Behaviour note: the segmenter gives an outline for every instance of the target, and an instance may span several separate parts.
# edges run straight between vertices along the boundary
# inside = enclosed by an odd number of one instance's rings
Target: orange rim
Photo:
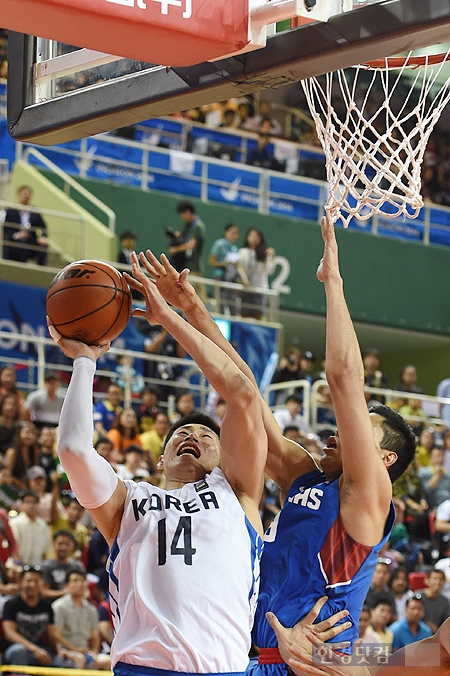
[[[417,68],[432,65],[441,64],[445,61],[450,60],[450,52],[445,53],[424,56],[394,57],[390,57],[374,60],[361,64],[361,66],[370,69],[400,69],[404,67],[413,68]]]

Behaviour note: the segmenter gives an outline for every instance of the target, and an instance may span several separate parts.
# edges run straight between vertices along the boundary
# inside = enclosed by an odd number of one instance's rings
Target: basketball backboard
[[[312,6],[312,13],[292,22],[294,27],[282,32],[268,34],[265,48],[191,66],[171,68],[133,59],[120,58],[99,52],[93,53],[49,40],[12,32],[9,42],[8,123],[10,134],[16,139],[50,145],[136,123],[143,120],[281,85],[297,82],[305,78],[397,53],[448,41],[450,18],[450,0],[327,0],[340,3],[341,11],[324,21],[315,20],[313,11],[318,11],[313,0],[301,1]],[[299,0],[292,0],[293,5],[299,6]]]

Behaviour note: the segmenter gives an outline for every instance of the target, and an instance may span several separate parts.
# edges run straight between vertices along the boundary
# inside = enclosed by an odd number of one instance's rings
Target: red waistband
[[[258,659],[258,664],[274,664],[285,663],[281,656],[278,648],[261,648],[260,653]]]

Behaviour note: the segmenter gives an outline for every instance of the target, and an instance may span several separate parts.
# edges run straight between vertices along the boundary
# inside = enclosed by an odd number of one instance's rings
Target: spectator
[[[26,473],[29,467],[38,464],[38,456],[37,437],[38,431],[35,425],[29,422],[24,421],[20,423],[20,427],[15,431],[12,446],[5,452],[5,462],[11,473],[11,483],[16,486],[20,491],[26,489]]]
[[[94,447],[98,454],[105,458],[114,468],[116,466],[113,460],[112,456],[113,448],[113,444],[111,440],[107,437],[99,437],[95,443]]]
[[[435,447],[435,433],[433,428],[427,427],[422,430],[420,434],[418,445],[416,451],[416,461],[419,469],[428,466],[430,463],[431,450]]]
[[[223,120],[218,127],[223,128],[227,128],[236,129],[237,125],[236,115],[236,111],[231,108],[227,108],[223,114]]]
[[[424,614],[424,610],[422,598],[422,594],[417,593],[406,601],[405,618],[394,622],[390,627],[394,637],[393,642],[393,650],[396,650],[412,643],[419,641],[432,635],[432,631],[429,626],[422,621]]]
[[[50,599],[58,599],[66,593],[66,579],[69,570],[76,570],[82,572],[85,570],[83,565],[73,557],[76,542],[74,537],[70,531],[60,530],[55,533],[53,537],[53,546],[55,554],[54,558],[50,558],[44,562],[41,567],[44,584],[43,596]]]
[[[441,188],[438,177],[436,167],[428,165],[424,165],[422,169],[421,188],[421,194],[425,202],[429,202],[438,203],[440,198]]]
[[[269,284],[268,277],[274,272],[275,268],[274,258],[276,253],[273,248],[267,247],[263,233],[259,229],[252,228],[247,232],[243,246],[239,251],[239,256],[238,267],[242,282],[245,287],[255,287],[261,289],[269,289]],[[251,291],[246,291],[241,294],[242,305],[241,312],[242,317],[252,317],[256,319],[262,319],[267,307],[267,297],[262,293],[258,293]]]
[[[106,398],[94,405],[94,427],[97,434],[103,437],[107,437],[107,433],[111,428],[116,419],[118,413],[122,410],[121,405],[123,398],[123,391],[117,384],[110,384],[107,389]]]
[[[175,423],[181,418],[185,416],[189,415],[195,412],[195,404],[193,395],[189,392],[185,391],[180,394],[177,399],[176,404],[176,408],[173,415],[170,420],[171,424]]]
[[[141,394],[142,399],[141,403],[133,405],[136,415],[140,433],[144,433],[154,429],[155,421],[160,409],[158,406],[158,400],[159,394],[157,389],[150,387],[145,387]]]
[[[23,565],[37,566],[41,564],[45,558],[51,546],[51,534],[49,526],[43,519],[38,516],[38,497],[32,490],[26,490],[21,497],[20,507],[21,511],[16,517],[12,518],[10,524],[18,545],[19,553],[19,557]]]
[[[375,387],[384,389],[388,387],[388,380],[386,374],[379,370],[380,356],[379,350],[375,348],[368,348],[363,355],[365,385],[369,387]],[[380,395],[373,395],[369,393],[366,393],[366,397],[370,406],[371,401],[384,403],[385,399]]]
[[[324,383],[317,386],[316,392],[317,412],[317,422],[322,424],[325,423],[334,427],[336,424],[330,390],[328,383]],[[322,365],[322,369],[313,373],[312,376],[312,383],[314,384],[318,381],[327,381],[325,368],[326,358],[324,354],[321,365]]]
[[[135,250],[136,240],[137,239],[135,233],[130,230],[126,230],[120,234],[120,249],[117,260],[119,264],[120,263],[124,265],[130,265],[130,258],[131,252]],[[132,288],[131,289],[131,293],[133,298],[137,300],[142,300],[143,298],[142,294],[138,291]],[[130,129],[134,129],[131,126]]]
[[[20,594],[7,601],[3,610],[3,630],[7,645],[4,655],[4,662],[10,664],[30,665],[37,666],[73,667],[74,663],[66,660],[58,655],[53,624],[54,620],[53,611],[49,602],[41,596],[42,580],[42,574],[39,566],[24,566],[21,576]]]
[[[450,612],[449,602],[447,598],[441,593],[444,587],[446,579],[445,574],[442,570],[437,569],[433,569],[428,571],[425,581],[425,588],[421,590],[422,596],[422,602],[424,610],[423,621],[429,625],[434,633],[449,616]]]
[[[135,411],[131,408],[126,408],[118,413],[115,421],[107,434],[108,438],[113,442],[113,457],[118,462],[122,462],[125,448],[131,445],[137,445],[141,447],[140,433]]]
[[[68,532],[73,536],[75,547],[76,556],[82,556],[88,544],[89,539],[89,535],[87,527],[81,523],[85,511],[76,498],[70,497],[64,510],[59,509],[57,500],[58,494],[57,488],[55,486],[52,496],[51,530],[53,538],[56,533],[63,531]]]
[[[429,465],[419,470],[418,475],[421,482],[429,509],[433,510],[438,507],[441,503],[450,498],[450,476],[444,471],[444,450],[440,448],[434,447],[431,452]]]
[[[400,407],[399,412],[404,418],[409,423],[416,435],[420,434],[426,421],[426,416],[421,407],[421,403],[419,399],[412,398],[408,398],[406,405]]]
[[[224,235],[213,243],[209,254],[208,263],[213,269],[213,279],[229,282],[237,282],[239,279],[239,274],[237,266],[239,255],[239,250],[236,244],[239,234],[238,226],[233,223],[228,223],[224,229]],[[234,289],[220,288],[220,313],[233,315],[237,314],[236,302],[237,298],[237,293]]]
[[[425,394],[424,390],[417,386],[417,372],[415,366],[411,365],[406,365],[400,372],[399,378],[399,382],[397,386],[397,390],[412,393],[421,394]],[[407,399],[398,399],[398,405],[399,407],[407,403]]]
[[[44,381],[44,388],[39,389],[29,394],[22,408],[23,416],[24,420],[31,420],[39,428],[46,426],[58,427],[60,413],[64,398],[64,394],[59,390],[61,382],[58,372],[50,371],[46,373]]]
[[[55,448],[56,437],[55,436],[55,429],[52,427],[45,426],[40,429],[37,441],[39,446],[38,463],[45,471],[46,475],[46,492],[51,492],[53,485],[52,477],[57,467],[57,462]]]
[[[406,527],[411,538],[426,540],[429,536],[429,528],[428,505],[425,498],[425,493],[413,463],[412,463],[399,478],[393,483],[393,497],[402,501],[404,505],[404,518]]]
[[[24,403],[25,399],[21,391],[17,386],[17,375],[15,369],[11,366],[6,365],[1,368],[0,373],[0,397],[4,397],[9,394],[12,394],[16,396],[20,407]]]
[[[66,583],[67,593],[59,599],[53,603],[56,638],[60,646],[60,653],[73,661],[78,669],[110,669],[110,657],[100,654],[100,637],[97,612],[95,607],[86,599],[87,585],[85,573],[77,570],[69,570],[66,577]]]
[[[9,394],[4,396],[0,403],[0,452],[3,456],[7,449],[11,447],[13,440],[14,434],[20,426],[19,420],[19,406],[17,398],[14,394]]]
[[[434,526],[436,533],[440,534],[442,542],[440,547],[443,549],[447,549],[450,541],[450,499],[445,501],[439,505],[436,511],[436,516]]]
[[[392,614],[395,615],[396,608],[395,597],[388,585],[390,577],[390,560],[380,557],[378,560],[374,570],[370,587],[365,600],[365,604],[371,609],[375,607],[380,599],[382,599],[389,602]]]
[[[450,474],[450,430],[448,430],[444,435],[443,439],[444,461],[444,468],[446,472]]]
[[[395,598],[395,613],[393,619],[400,620],[405,617],[406,605],[406,600],[414,594],[409,588],[408,573],[407,569],[400,566],[393,570],[389,581],[389,587]]]
[[[300,414],[301,408],[301,399],[295,395],[292,395],[287,398],[286,403],[284,408],[275,409],[274,416],[282,430],[289,426],[294,426],[298,428],[299,439],[301,444],[311,452],[321,455],[322,449],[318,435],[314,433],[307,420]]]
[[[275,136],[281,136],[283,132],[280,123],[275,119],[271,113],[271,106],[270,102],[266,100],[261,100],[259,106],[259,114],[254,117],[254,129],[256,130],[260,128],[263,121],[268,121],[270,126],[269,127],[270,130],[269,133]]]
[[[370,623],[370,608],[365,604],[361,610],[359,621],[359,634],[358,639],[354,642],[354,646],[361,645],[359,644],[364,643],[364,639],[365,633]]]
[[[100,531],[95,528],[88,546],[87,569],[88,573],[95,576],[98,580],[97,585],[102,590],[107,591],[108,587],[108,574],[106,570],[106,564],[109,553],[109,548],[107,543]]]
[[[383,599],[381,596],[377,601],[375,606],[370,611],[370,623],[364,634],[363,640],[364,644],[372,644],[383,645],[387,654],[391,652],[392,648],[393,636],[392,632],[387,625],[391,624],[392,614],[391,606],[388,599]]]
[[[450,399],[450,378],[446,378],[439,383],[437,388],[436,395],[437,397],[448,398]],[[445,422],[448,429],[450,426],[450,404],[440,404],[440,415]]]
[[[110,653],[110,650],[113,638],[113,622],[111,610],[109,602],[105,599],[105,594],[98,586],[94,588],[94,593],[96,598],[98,617],[98,628],[101,636],[102,644],[102,652],[106,654]]]
[[[38,507],[38,515],[47,523],[49,523],[51,519],[52,503],[52,492],[46,492],[46,482],[47,476],[44,468],[38,465],[34,465],[28,469],[27,476],[28,488],[36,494],[39,498]]]
[[[136,240],[136,236],[131,230],[127,230],[122,232],[120,236],[120,243],[121,249],[118,255],[118,262],[127,265],[131,265],[130,256],[131,252],[135,250]]]
[[[301,354],[300,361],[300,367],[303,373],[302,378],[307,380],[311,385],[313,381],[312,370],[314,366],[316,360],[314,354],[309,350],[307,350]]]
[[[170,427],[170,423],[166,413],[160,412],[156,417],[154,427],[151,431],[145,432],[141,435],[141,441],[143,449],[149,454],[156,468],[156,466],[160,457],[163,453],[164,442]]]
[[[270,139],[271,130],[270,119],[263,119],[258,129],[258,135],[256,147],[249,150],[247,154],[247,164],[264,169],[274,169],[275,159],[273,154],[268,148],[271,138]]]
[[[249,104],[246,102],[241,102],[238,106],[238,113],[237,128],[243,130],[250,131],[254,131],[255,127],[255,123],[251,113]]]
[[[117,475],[123,480],[135,480],[139,477],[148,480],[150,476],[149,468],[144,461],[144,452],[142,446],[130,445],[124,449],[125,459],[124,463],[117,466]],[[153,465],[151,470],[155,471],[155,467]]]
[[[181,358],[187,357],[183,347],[170,336],[166,330],[159,326],[146,325],[149,330],[143,346],[144,351],[149,354],[162,355],[167,357],[167,361],[155,361],[145,360],[144,365],[144,375],[148,378],[155,379],[159,379],[161,383],[177,381],[181,376],[183,371],[183,366],[172,362],[172,357]],[[169,394],[174,394],[174,389],[169,386],[165,386],[161,384],[158,387],[161,401],[166,401]]]
[[[18,202],[24,207],[19,209],[10,208],[6,210],[4,230],[3,258],[20,262],[27,262],[35,259],[38,265],[46,265],[47,257],[47,230],[45,222],[41,215],[28,209],[32,196],[32,189],[28,186],[21,186],[18,190]]]
[[[133,364],[134,358],[128,355],[117,355],[117,364],[115,368],[115,373],[119,376],[116,381],[120,388],[124,391],[129,383],[131,394],[131,396],[135,398],[139,397],[145,386],[144,377],[133,368]]]
[[[181,239],[181,243],[169,246],[169,251],[172,263],[176,269],[180,272],[188,266],[192,274],[201,276],[203,275],[202,254],[206,231],[205,226],[201,219],[197,216],[195,207],[191,202],[183,201],[177,205],[177,211],[184,224],[182,232],[175,234]],[[183,256],[175,258],[179,254],[183,254]]]
[[[284,357],[281,358],[272,380],[273,383],[287,383],[290,381],[300,380],[304,377],[300,365],[300,351],[294,347],[290,347],[286,352]],[[291,395],[297,395],[302,401],[302,387],[286,387],[286,388],[275,392],[275,402],[277,405],[286,403],[287,397]]]

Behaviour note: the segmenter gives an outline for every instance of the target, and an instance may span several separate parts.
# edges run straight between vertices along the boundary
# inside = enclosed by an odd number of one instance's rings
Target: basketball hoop
[[[340,219],[346,228],[352,217],[365,221],[378,212],[389,218],[402,216],[416,218],[424,204],[421,195],[421,167],[429,138],[444,108],[450,99],[450,75],[445,78],[443,84],[438,80],[444,65],[450,58],[450,50],[444,54],[417,57],[409,53],[407,57],[392,57],[369,62],[350,69],[328,73],[324,76],[307,78],[302,84],[325,156],[329,192],[325,207],[335,223]],[[411,85],[405,75],[405,71],[413,70]],[[342,99],[342,110],[336,110],[339,94]],[[369,82],[362,82],[366,72],[369,77]]]

